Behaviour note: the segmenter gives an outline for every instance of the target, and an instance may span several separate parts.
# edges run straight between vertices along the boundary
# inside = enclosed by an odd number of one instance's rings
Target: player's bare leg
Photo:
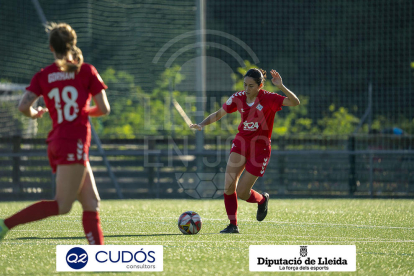
[[[234,152],[232,152],[229,157],[227,164],[225,176],[225,182],[224,193],[228,195],[230,195],[237,191],[236,190],[237,184],[242,173],[245,167],[246,162],[246,158],[244,156]]]
[[[261,195],[252,189],[254,185],[258,178],[258,176],[253,175],[247,171],[245,171],[238,184],[236,190],[239,198],[245,200],[250,203],[258,203],[257,218],[258,221],[261,221],[266,217],[268,210],[269,193],[264,193]]]
[[[227,164],[225,176],[224,199],[226,210],[230,223],[224,230],[220,231],[220,233],[239,233],[237,222],[237,210],[238,206],[236,189],[239,178],[244,169],[246,162],[246,158],[238,153],[232,152],[229,157]]]
[[[9,230],[19,225],[44,219],[51,216],[68,213],[71,209],[73,203],[76,199],[77,193],[85,175],[85,167],[80,164],[74,164],[70,165],[57,165],[56,192],[55,200],[42,200],[28,206],[22,210],[3,220],[0,220],[0,239],[2,239]]]
[[[89,162],[88,161],[86,168],[86,172],[82,187],[77,195],[78,200],[81,204],[84,211],[92,211],[96,212],[99,211],[99,207],[100,199],[98,191],[96,185],[93,173]]]
[[[83,216],[82,221],[85,234],[89,244],[100,245],[104,244],[104,239],[101,225],[99,215],[99,207],[100,199],[91,167],[88,161],[86,168],[86,173],[84,181],[82,186],[77,196],[80,203],[81,203],[83,210]]]
[[[69,165],[58,165],[56,175],[56,194],[55,199],[58,203],[59,207],[59,214],[66,214],[71,210],[73,203],[77,198],[78,191],[81,187],[85,177],[86,173],[86,167],[81,164],[73,164]]]
[[[247,171],[245,171],[243,175],[239,181],[236,190],[239,198],[245,200],[245,201],[249,199],[250,195],[250,192],[255,183],[258,178],[258,177],[253,175]]]

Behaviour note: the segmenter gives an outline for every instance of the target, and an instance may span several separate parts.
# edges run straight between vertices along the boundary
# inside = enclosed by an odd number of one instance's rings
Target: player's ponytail
[[[59,69],[65,72],[74,72],[79,70],[83,62],[83,58],[82,51],[76,46],[77,40],[77,36],[75,31],[70,25],[65,23],[61,23],[57,24],[52,22],[46,26],[46,30],[49,34],[49,43],[53,48],[55,52],[57,58],[55,62]],[[73,61],[69,62],[67,59],[69,53],[72,55]]]
[[[264,83],[266,79],[267,75],[266,76],[266,71],[260,68],[258,70],[261,72],[263,77],[262,78],[262,83]]]
[[[263,83],[264,85],[266,78],[266,71],[262,69],[258,69],[254,68],[249,70],[248,70],[244,76],[245,77],[252,77],[258,85],[262,84]]]
[[[74,46],[73,46],[71,50],[72,50],[72,55],[75,62],[74,64],[72,63],[70,64],[75,65],[76,69],[74,71],[80,70],[79,69],[82,64],[84,60],[82,52],[80,48],[79,49],[76,45]]]

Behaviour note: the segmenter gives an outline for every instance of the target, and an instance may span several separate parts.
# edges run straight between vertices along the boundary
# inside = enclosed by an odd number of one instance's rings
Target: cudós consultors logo
[[[73,269],[77,269],[75,270],[81,269],[86,266],[86,265],[88,261],[88,255],[85,250],[79,247],[75,247],[71,249],[67,253],[66,257],[66,261],[69,266]]]

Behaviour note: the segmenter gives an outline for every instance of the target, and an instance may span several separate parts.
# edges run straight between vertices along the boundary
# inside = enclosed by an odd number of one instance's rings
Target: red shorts
[[[237,153],[246,157],[246,161],[245,170],[252,174],[259,177],[263,176],[268,164],[270,160],[271,152],[271,146],[269,142],[269,144],[261,143],[245,140],[238,138],[239,139],[234,139],[230,153],[233,152]]]
[[[89,150],[89,144],[84,141],[80,139],[54,139],[48,143],[48,156],[50,165],[52,169],[53,173],[56,173],[57,165],[78,164],[83,164],[85,167],[89,160],[88,156]]]

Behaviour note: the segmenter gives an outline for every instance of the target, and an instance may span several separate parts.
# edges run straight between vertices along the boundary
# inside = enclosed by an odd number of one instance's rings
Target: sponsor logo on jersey
[[[51,83],[56,81],[60,81],[64,80],[73,79],[75,78],[75,72],[56,72],[48,75],[48,82]]]
[[[259,127],[259,126],[258,122],[243,122],[244,128],[244,130],[252,131],[256,131]]]

